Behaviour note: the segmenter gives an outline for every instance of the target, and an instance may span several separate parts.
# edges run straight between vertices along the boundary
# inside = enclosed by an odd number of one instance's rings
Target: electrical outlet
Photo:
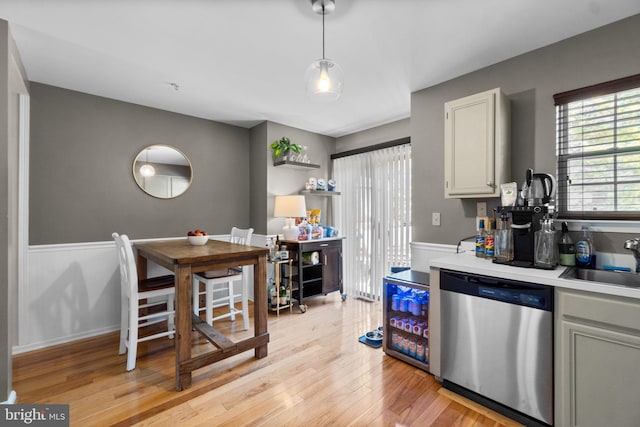
[[[435,226],[439,226],[441,225],[440,218],[440,214],[439,212],[435,212],[433,213],[432,214],[432,225]]]
[[[480,217],[486,217],[487,215],[487,207],[486,202],[477,202],[477,216]]]

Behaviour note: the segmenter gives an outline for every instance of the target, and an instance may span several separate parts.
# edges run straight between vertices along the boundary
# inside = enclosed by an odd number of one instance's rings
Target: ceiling
[[[303,77],[308,64],[322,56],[322,17],[313,13],[309,0],[1,0],[0,17],[10,22],[29,80],[68,89],[246,127],[268,120],[326,135],[338,137],[410,116],[410,93],[640,12],[640,0],[336,0],[336,11],[326,17],[326,56],[340,64],[345,74],[344,92],[340,100],[327,104],[312,102],[305,93]]]

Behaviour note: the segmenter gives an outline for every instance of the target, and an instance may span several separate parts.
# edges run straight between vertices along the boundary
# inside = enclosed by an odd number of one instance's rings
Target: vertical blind
[[[595,218],[636,218],[640,208],[640,75],[555,95],[557,123],[558,185],[558,206],[560,214],[564,217]]]
[[[347,238],[343,241],[344,277],[344,289],[347,294],[357,297],[372,300],[379,300],[381,296],[382,280],[389,273],[391,266],[410,266],[411,216],[411,144],[403,144],[392,147],[335,159],[333,164],[334,176],[342,194],[334,205],[334,217],[341,234]]]

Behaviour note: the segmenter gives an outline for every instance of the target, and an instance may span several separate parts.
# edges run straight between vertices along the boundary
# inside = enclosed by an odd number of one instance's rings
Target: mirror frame
[[[192,163],[185,153],[173,146],[166,144],[152,144],[141,149],[135,157],[132,166],[132,171],[134,179],[139,188],[147,194],[153,197],[163,200],[169,200],[183,195],[190,187],[193,181],[194,172]],[[138,176],[139,175],[136,171],[136,164],[144,153],[153,147],[162,147],[172,149],[182,156],[187,163],[190,171],[189,181],[184,190],[178,194],[165,197],[154,193],[145,188],[144,183],[139,181]]]

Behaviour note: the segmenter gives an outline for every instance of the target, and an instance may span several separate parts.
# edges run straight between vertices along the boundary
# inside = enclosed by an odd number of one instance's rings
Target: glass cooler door
[[[384,333],[383,350],[389,355],[404,361],[428,372],[429,364],[429,327],[428,323],[429,299],[428,273],[413,271],[404,271],[385,278],[383,284],[383,303]]]

